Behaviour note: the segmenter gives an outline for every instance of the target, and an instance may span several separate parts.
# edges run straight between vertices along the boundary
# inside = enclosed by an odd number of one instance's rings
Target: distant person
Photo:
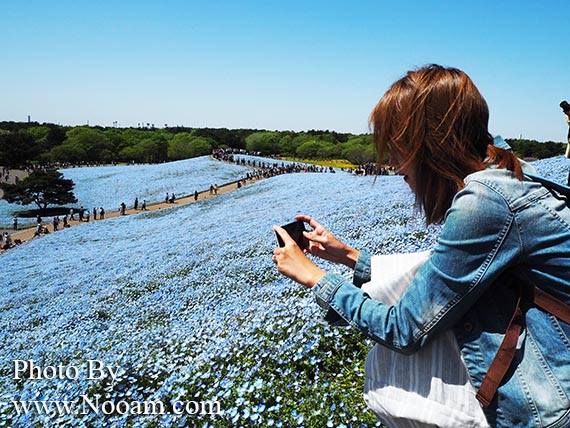
[[[214,191],[214,187],[212,184],[209,189],[209,194],[212,195],[213,195]]]
[[[105,217],[105,211],[103,207],[100,207],[99,211],[100,215],[100,218],[102,221]]]
[[[214,186],[214,194],[217,195],[218,193],[219,187],[217,183]]]
[[[16,216],[14,216],[13,221],[13,228],[14,230],[18,230],[18,217]]]
[[[559,104],[566,116],[566,120],[569,127],[567,137],[567,146],[565,154],[566,158],[570,158],[570,105],[567,101],[563,101]],[[570,167],[569,170],[567,181],[567,185],[570,186]]]
[[[123,201],[120,206],[120,213],[121,215],[125,215],[126,213],[126,205]]]
[[[4,234],[4,242],[3,249],[9,249],[11,246],[12,245],[10,233],[6,232]]]
[[[134,203],[134,210],[137,210],[138,208],[139,200],[138,202],[138,197],[136,197]]]
[[[58,216],[54,216],[52,222],[54,230],[54,232],[58,230],[59,225],[60,221]]]
[[[40,215],[37,215],[36,220],[37,224],[41,224],[42,222],[42,217],[41,219]]]
[[[143,200],[141,207],[141,210],[145,211],[146,209],[147,211],[146,200]]]
[[[170,203],[174,203],[175,201],[175,195],[173,192],[170,197]]]
[[[86,222],[89,222],[90,218],[90,212],[87,208],[84,213],[84,217]]]
[[[67,215],[63,217],[63,228],[67,228],[70,227],[68,223],[68,218],[67,218],[68,216]]]
[[[95,206],[93,209],[93,219],[94,221],[97,220],[97,209]]]
[[[79,221],[82,222],[84,218],[84,212],[85,210],[83,206],[81,206],[79,210]]]
[[[198,195],[199,197],[198,191],[195,191],[194,194],[194,200],[197,201],[198,199]]]
[[[72,220],[73,222],[74,218],[74,210],[72,207],[69,212],[70,220]]]
[[[165,203],[169,203],[169,194],[170,193],[166,192],[165,199]]]

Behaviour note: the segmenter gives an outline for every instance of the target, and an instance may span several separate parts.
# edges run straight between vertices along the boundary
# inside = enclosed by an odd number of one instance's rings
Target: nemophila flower
[[[425,228],[421,219],[414,215],[412,194],[400,177],[355,177],[346,173],[328,174],[300,174],[277,176],[210,199],[162,212],[150,212],[64,230],[21,245],[0,256],[0,276],[3,280],[0,301],[0,389],[3,400],[76,399],[83,394],[109,399],[189,401],[219,400],[223,411],[218,415],[163,415],[158,426],[264,427],[381,426],[363,407],[362,394],[364,357],[372,344],[355,330],[322,325],[322,313],[308,292],[277,273],[270,257],[276,241],[271,225],[287,223],[300,211],[314,216],[349,244],[375,252],[415,251],[430,248],[437,237],[438,227]],[[87,380],[85,375],[75,380],[14,381],[9,370],[14,359],[33,359],[39,363],[81,366],[94,358],[119,367],[116,379]],[[101,416],[90,413],[62,418],[69,427],[152,426],[150,420],[136,415]],[[17,416],[10,408],[0,407],[0,423],[4,426],[54,426],[55,418],[33,413]],[[567,160],[561,157],[534,163],[561,177],[565,176]],[[317,260],[327,270],[350,275],[346,269]]]

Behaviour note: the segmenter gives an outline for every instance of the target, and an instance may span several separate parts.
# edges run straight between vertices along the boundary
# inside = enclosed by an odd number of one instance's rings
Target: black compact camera
[[[291,237],[297,244],[302,250],[309,246],[309,242],[307,238],[303,234],[304,231],[308,231],[305,228],[304,221],[298,220],[291,223],[281,226]],[[284,247],[285,243],[276,231],[276,236],[280,247]]]
[[[566,101],[565,100],[560,103],[560,107],[562,108],[563,112],[568,113],[566,112],[570,113],[570,104]]]

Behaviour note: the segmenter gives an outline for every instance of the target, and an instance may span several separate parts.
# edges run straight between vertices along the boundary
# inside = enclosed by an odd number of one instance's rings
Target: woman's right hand
[[[304,236],[309,240],[309,246],[306,251],[311,254],[332,262],[343,264],[351,268],[354,268],[359,255],[359,251],[343,243],[317,221],[311,217],[303,214],[295,215],[295,220],[300,220],[310,225],[315,230],[303,232]]]

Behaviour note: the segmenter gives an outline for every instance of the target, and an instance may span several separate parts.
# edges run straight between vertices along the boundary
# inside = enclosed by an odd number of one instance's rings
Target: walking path
[[[194,194],[175,199],[175,203],[169,203],[163,202],[152,204],[147,204],[147,209],[144,211],[140,209],[127,209],[124,215],[130,215],[153,211],[175,207],[191,203],[196,202]],[[40,239],[41,237],[35,237],[36,226],[14,231],[9,231],[11,236],[13,246],[17,239],[22,243],[33,239]],[[237,181],[219,185],[217,193],[211,194],[209,190],[199,192],[197,201],[211,198],[237,189]],[[103,220],[120,216],[119,210],[111,212],[107,211]],[[70,227],[86,224],[86,222],[80,222],[77,220],[67,220]],[[53,228],[53,224],[46,221],[42,223],[44,227],[48,227],[49,233],[54,233]],[[247,184],[254,182],[264,180],[263,176],[258,178],[245,180]],[[61,233],[63,222],[60,221],[60,228],[56,233]],[[89,222],[97,221],[102,221],[101,219],[93,220],[91,215]],[[239,180],[243,186],[244,180]],[[6,250],[0,249],[0,254]]]

